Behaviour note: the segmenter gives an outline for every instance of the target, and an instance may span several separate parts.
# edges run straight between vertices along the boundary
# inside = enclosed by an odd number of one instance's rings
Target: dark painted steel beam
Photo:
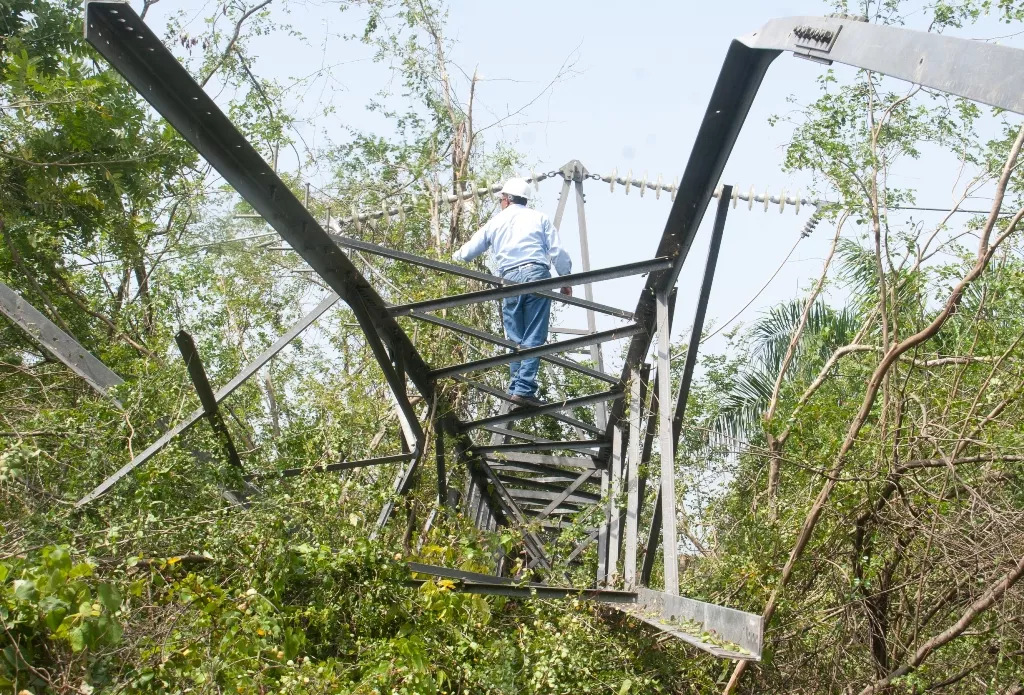
[[[490,368],[533,357],[539,357],[550,354],[567,351],[577,347],[624,338],[636,335],[645,329],[634,324],[623,327],[568,340],[560,341],[530,348],[524,348],[506,354],[434,370],[430,373],[434,378],[439,379],[459,374]]]
[[[350,307],[367,338],[379,337],[391,353],[391,358],[374,348],[374,354],[386,374],[393,360],[400,363],[423,397],[430,402],[433,398],[433,383],[427,366],[402,329],[389,313],[386,304],[325,230],[260,155],[128,4],[93,0],[86,3],[86,38],[104,57],[224,178],[281,236],[303,259]]]
[[[331,236],[342,246],[444,272],[498,286],[508,286],[514,284],[497,276],[457,265],[387,248],[379,245],[335,234]],[[627,311],[555,292],[542,292],[537,293],[552,300],[629,320],[633,315]]]
[[[245,480],[258,481],[279,478],[287,478],[311,474],[349,470],[372,466],[407,461],[413,457],[412,452],[360,460],[346,461],[330,464],[322,464],[299,468],[284,469],[279,471],[271,471],[253,474],[245,476]]]
[[[500,462],[511,462],[552,466],[561,466],[580,469],[600,470],[602,468],[590,456],[575,457],[528,453],[502,452],[502,453],[484,457],[489,461]]]
[[[579,440],[575,441],[565,441],[540,444],[531,443],[523,444],[474,445],[473,451],[482,454],[492,453],[548,451],[560,451],[567,450],[588,452],[608,445],[608,442],[601,440]]]
[[[456,586],[454,590],[464,593],[483,595],[499,595],[513,598],[556,599],[577,599],[599,601],[606,603],[632,604],[636,602],[636,593],[624,591],[585,589],[539,585],[524,586],[503,584],[488,584],[480,582],[460,582]],[[411,585],[416,586],[422,586],[423,582],[412,580]]]
[[[571,501],[574,495],[581,486],[592,478],[594,472],[588,471],[584,471],[567,487],[551,500],[551,502],[539,513],[539,518],[544,518],[553,512],[562,504],[567,501]],[[599,495],[597,501],[601,501]]]
[[[673,265],[669,258],[659,257],[651,260],[632,263],[613,267],[522,283],[515,283],[491,289],[475,291],[449,297],[392,306],[389,310],[392,316],[408,315],[414,312],[427,312],[534,293],[542,290],[602,281],[665,270]]]
[[[104,396],[112,397],[110,391],[123,383],[123,379],[94,356],[72,337],[62,330],[16,292],[4,284],[0,282],[0,311],[40,345],[85,381],[98,393]]]
[[[507,413],[469,422],[463,425],[464,430],[469,430],[489,425],[495,425],[539,416],[555,414],[575,408],[619,399],[623,397],[623,392],[619,390],[611,390],[604,392],[547,404],[540,406],[534,406],[518,408]]]
[[[483,425],[479,429],[504,437],[511,437],[520,439],[527,442],[542,444],[548,444],[554,441],[549,439],[528,433],[523,432],[491,425]]]
[[[514,342],[468,326],[427,314],[417,312],[409,316],[415,319],[431,323],[498,345],[512,349],[518,349],[518,345]],[[613,384],[619,384],[619,377],[605,373],[567,359],[549,355],[540,358],[552,364],[573,370],[585,375]]]
[[[270,347],[261,354],[215,394],[216,401],[220,403],[274,357],[297,336],[337,302],[340,298],[332,292],[312,310],[297,322]],[[111,487],[137,467],[145,463],[165,447],[176,437],[201,419],[205,409],[199,408],[164,434],[137,456],[76,503],[77,508],[89,503],[107,492]]]
[[[577,478],[578,473],[574,470],[566,470],[550,466],[530,463],[503,461],[496,458],[488,458],[487,460],[491,467],[497,471],[512,471],[522,473],[530,473],[552,477],[557,477],[567,482],[571,482]],[[599,475],[599,469],[586,469],[589,476],[593,477]]]
[[[490,385],[459,376],[455,376],[454,379],[484,393],[491,395],[505,402],[511,403],[511,395],[505,391],[491,387]],[[562,413],[550,413],[549,415],[555,419],[564,423],[595,435],[599,435],[603,433],[602,429],[595,426]]]
[[[201,402],[204,414],[210,423],[213,430],[220,438],[224,446],[226,455],[230,463],[239,469],[243,468],[232,438],[219,410],[216,396],[209,382],[202,362],[192,337],[187,331],[181,330],[175,336],[175,340],[188,371],[191,380]]]
[[[557,494],[561,494],[567,489],[567,485],[540,481],[536,478],[521,477],[500,471],[496,472],[499,479],[508,486],[512,495],[517,497],[517,490],[512,490],[513,486],[518,489],[542,491]],[[581,491],[576,495],[581,499],[588,499],[595,502],[600,501],[600,493]],[[589,482],[592,476],[588,472],[584,472],[585,477],[583,483]]]

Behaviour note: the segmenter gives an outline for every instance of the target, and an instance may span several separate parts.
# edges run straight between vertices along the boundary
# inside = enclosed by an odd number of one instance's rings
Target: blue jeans
[[[547,341],[550,310],[550,299],[534,294],[513,297],[504,299],[502,309],[504,326],[507,338],[524,348],[542,345]],[[515,395],[535,397],[538,389],[537,380],[540,359],[532,358],[510,363],[510,376],[509,393]],[[503,273],[502,277],[507,280],[519,283],[551,278],[550,268],[537,264],[531,264],[517,267]]]

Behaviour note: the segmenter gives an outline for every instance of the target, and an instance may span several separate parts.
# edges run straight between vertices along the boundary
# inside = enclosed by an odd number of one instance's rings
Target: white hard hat
[[[505,182],[501,190],[502,194],[529,199],[532,195],[532,187],[527,181],[521,178],[512,178]]]

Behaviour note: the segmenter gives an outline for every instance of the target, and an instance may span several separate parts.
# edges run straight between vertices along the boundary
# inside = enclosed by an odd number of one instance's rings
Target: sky
[[[734,0],[728,3],[690,3],[677,1],[559,3],[519,0],[513,4],[459,0],[449,4],[447,35],[456,43],[450,58],[467,74],[479,74],[475,121],[490,145],[505,140],[525,155],[528,170],[549,171],[577,158],[592,172],[671,180],[681,175],[730,41],[779,16],[827,14],[832,8],[819,0]],[[345,128],[380,128],[380,118],[366,110],[366,103],[391,79],[386,67],[372,62],[368,48],[341,40],[338,35],[361,31],[364,16],[359,8],[341,12],[336,4],[291,1],[289,13],[278,15],[306,37],[305,42],[279,33],[253,42],[254,72],[284,81],[334,64],[335,79],[316,81],[293,93],[287,107],[306,121],[300,126],[311,145],[325,134],[343,140]],[[811,237],[796,243],[812,209],[745,207],[730,210],[708,313],[708,325],[719,326],[749,304],[737,320],[748,323],[777,302],[797,298],[817,278],[835,229],[822,223]],[[726,167],[722,182],[763,193],[807,191],[809,179],[786,174],[781,168],[789,127],[768,125],[770,115],[791,113],[791,97],[805,104],[817,95],[816,79],[827,68],[786,54],[779,57],[769,70]],[[672,204],[664,193],[660,200],[599,182],[585,183],[587,224],[593,269],[652,258]],[[688,335],[703,270],[713,212],[714,201],[680,276],[673,338]],[[945,206],[951,197],[950,167],[928,161],[902,171],[900,184],[920,186],[919,204]],[[215,6],[202,0],[161,0],[146,19],[158,32],[174,12],[184,12],[187,31],[202,32],[201,18]],[[642,277],[595,284],[595,301],[633,309]],[[570,201],[560,233],[578,268],[580,260],[574,201]],[[541,183],[536,206],[553,216],[561,179]],[[559,325],[585,327],[583,312],[568,310],[559,313]],[[973,36],[998,36],[1000,28],[991,23],[971,30]],[[715,352],[727,347],[721,334],[702,348]],[[599,315],[599,330],[622,324],[620,320]],[[330,117],[310,117],[326,103],[335,107]],[[852,67],[835,66],[840,79],[854,76]],[[833,292],[831,300],[842,302],[842,292]],[[568,64],[568,74],[550,84]]]

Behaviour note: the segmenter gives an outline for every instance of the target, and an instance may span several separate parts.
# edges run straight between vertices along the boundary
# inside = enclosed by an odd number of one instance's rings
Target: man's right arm
[[[461,247],[452,256],[454,260],[462,262],[470,261],[479,256],[487,250],[490,245],[491,241],[489,233],[489,224],[485,224]]]

